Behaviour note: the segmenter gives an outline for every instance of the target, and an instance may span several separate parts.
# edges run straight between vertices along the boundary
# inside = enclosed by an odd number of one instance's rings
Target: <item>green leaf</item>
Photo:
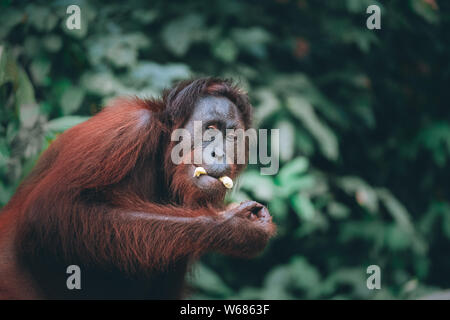
[[[252,171],[247,171],[242,174],[240,180],[242,190],[243,189],[253,193],[257,199],[264,201],[269,201],[273,198],[275,190],[275,186],[271,177],[270,176],[260,175],[256,170],[250,170]]]
[[[270,296],[274,299],[291,299],[292,297],[288,292],[289,286],[291,282],[291,278],[289,272],[288,266],[281,265],[274,268],[268,273],[264,281],[264,287],[268,289],[268,296]]]
[[[179,63],[175,63],[163,65],[151,62],[142,61],[131,69],[129,76],[130,80],[134,82],[138,86],[150,86],[158,90],[161,90],[170,86],[176,80],[180,80],[188,78],[192,73],[187,65]]]
[[[240,28],[236,28],[232,30],[232,37],[239,47],[256,57],[260,58],[264,58],[267,54],[266,44],[272,39],[270,33],[260,27],[253,27],[246,29]]]
[[[50,71],[51,65],[50,61],[46,59],[36,59],[31,63],[30,68],[30,69],[34,82],[38,84],[44,84],[47,77]]]
[[[110,62],[113,66],[120,67],[130,67],[135,66],[138,60],[138,50],[149,47],[151,43],[149,37],[140,32],[124,34],[120,33],[113,33],[106,36],[94,36],[87,41],[88,47],[88,55],[91,63],[98,64],[106,61]]]
[[[279,101],[275,94],[269,89],[265,88],[259,90],[254,93],[255,97],[260,101],[255,107],[254,117],[258,127],[264,120],[265,120],[273,115],[277,111],[280,109]]]
[[[88,92],[102,96],[106,96],[116,94],[124,93],[127,89],[122,84],[112,73],[108,72],[88,72],[83,75],[81,79],[81,83],[83,87]]]
[[[420,254],[424,254],[427,250],[427,245],[422,237],[417,233],[413,224],[411,220],[409,212],[407,210],[400,201],[398,201],[390,191],[386,189],[378,189],[377,193],[380,199],[384,204],[389,212],[393,217],[397,224],[399,228],[401,228],[405,234],[409,236],[415,251]]]
[[[193,285],[198,289],[201,289],[210,293],[222,296],[226,296],[231,294],[231,290],[224,282],[219,275],[202,263],[197,263],[194,269]]]
[[[84,98],[85,94],[85,90],[79,87],[73,87],[73,86],[66,89],[61,96],[60,101],[61,107],[64,115],[68,115],[73,113],[78,110]]]
[[[47,32],[52,30],[56,26],[58,21],[58,17],[50,11],[50,7],[31,4],[31,5],[27,6],[26,11],[29,23],[34,26],[37,30]]]
[[[138,21],[144,24],[147,24],[153,22],[158,16],[158,12],[155,10],[137,10],[132,12],[133,18],[134,18]]]
[[[431,4],[426,1],[422,0],[410,0],[410,4],[414,12],[420,16],[429,23],[432,24],[436,24],[440,21],[437,9],[433,8]]]
[[[298,157],[290,161],[285,165],[282,168],[279,173],[278,178],[281,184],[285,183],[290,180],[295,179],[299,176],[298,175],[302,174],[306,172],[309,166],[309,162],[307,158],[303,157]]]
[[[275,217],[276,217],[276,221],[284,221],[287,217],[289,212],[289,208],[287,202],[283,199],[280,197],[274,197],[270,202],[268,206],[268,208],[271,214]]]
[[[16,105],[19,111],[20,116],[20,120],[22,124],[25,128],[32,128],[37,121],[39,116],[39,108],[35,100],[33,87],[26,73],[19,67],[18,72],[18,86],[15,94],[16,98]]]
[[[436,164],[440,167],[444,167],[450,157],[450,124],[446,121],[435,121],[432,125],[428,125],[428,126],[421,130],[417,138],[417,143],[427,149],[431,153]]]
[[[399,251],[407,249],[410,245],[411,244],[411,240],[409,234],[402,228],[395,224],[388,227],[384,227],[386,228],[386,243],[389,248],[394,251]]]
[[[314,218],[315,214],[315,209],[309,197],[303,194],[298,194],[297,196],[293,196],[291,199],[291,203],[294,209],[298,216],[301,220],[311,220]]]
[[[306,260],[306,258],[302,256],[294,256],[287,265],[281,265],[274,268],[268,273],[264,281],[264,286],[265,290],[264,299],[292,299],[294,290],[303,289],[309,299],[317,295],[320,282],[320,275],[316,268]]]
[[[39,106],[36,104],[30,103],[32,104],[21,104],[20,109],[20,119],[21,123],[24,128],[31,128],[35,125],[38,120],[39,116]]]
[[[199,40],[202,35],[202,30],[204,27],[204,17],[196,14],[189,14],[182,17],[172,21],[165,26],[162,32],[163,40],[166,46],[171,52],[177,56],[182,56],[188,51],[191,44],[195,41]]]
[[[301,121],[310,134],[316,139],[324,156],[331,160],[337,160],[339,152],[338,147],[338,142],[336,137],[332,130],[328,128],[326,124],[319,120],[311,104],[305,99],[299,96],[291,96],[287,98],[287,106],[290,112]]]
[[[301,128],[297,128],[296,133],[296,140],[297,148],[299,149],[300,153],[306,156],[311,156],[314,154],[315,150],[314,142],[309,134],[302,129]]]
[[[48,51],[53,53],[58,51],[62,48],[63,42],[60,36],[59,36],[55,34],[51,34],[46,36],[43,38],[43,44],[44,46]]]
[[[329,215],[337,219],[344,219],[350,216],[350,209],[346,206],[340,203],[336,202],[330,202],[327,208]]]
[[[228,39],[227,39],[219,41],[216,45],[213,46],[213,53],[216,57],[225,62],[230,63],[235,61],[238,54],[238,49],[232,41]]]
[[[79,116],[67,116],[58,118],[52,120],[47,123],[46,128],[48,131],[59,132],[63,132],[68,129],[89,119],[91,117]]]
[[[321,278],[319,273],[314,265],[310,264],[305,257],[301,256],[294,256],[291,260],[289,265],[291,272],[292,277],[291,281],[291,285],[295,287],[303,289],[310,295],[314,291],[316,291],[320,283]]]
[[[400,227],[408,233],[413,233],[414,229],[409,213],[402,203],[396,199],[390,191],[386,189],[377,189],[377,193],[380,199],[384,204],[395,220]]]
[[[309,164],[308,160],[303,157],[299,157],[292,160],[283,166],[276,178],[277,185],[280,186],[278,190],[278,195],[282,197],[287,197],[299,191],[302,191],[313,188],[316,184],[315,178],[311,175],[305,174],[308,168]]]
[[[293,124],[289,121],[285,120],[281,120],[275,124],[274,128],[280,129],[279,144],[279,151],[281,161],[286,161],[290,160],[293,156],[295,151],[295,128]]]

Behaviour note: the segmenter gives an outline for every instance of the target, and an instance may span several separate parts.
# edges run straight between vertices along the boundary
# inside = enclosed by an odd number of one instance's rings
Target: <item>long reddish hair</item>
[[[203,78],[198,80],[183,81],[172,89],[164,91],[161,99],[119,98],[90,119],[68,130],[59,136],[42,155],[29,177],[22,183],[13,197],[3,210],[4,216],[13,218],[0,220],[0,229],[10,222],[17,222],[16,244],[22,259],[27,262],[48,259],[48,263],[81,261],[89,265],[116,268],[129,274],[146,273],[160,266],[165,266],[177,256],[183,257],[183,248],[176,248],[177,232],[171,229],[172,238],[165,236],[163,232],[145,235],[145,222],[138,223],[126,222],[116,223],[119,218],[112,215],[119,209],[134,212],[151,212],[155,214],[166,214],[171,211],[177,216],[214,215],[210,204],[194,211],[195,203],[183,203],[183,210],[179,209],[180,199],[174,198],[169,182],[171,178],[177,181],[172,187],[185,189],[186,194],[191,192],[181,179],[176,179],[176,168],[166,160],[170,146],[170,135],[173,129],[182,126],[192,111],[197,100],[204,95],[224,96],[231,100],[238,108],[246,127],[250,127],[251,107],[247,95],[230,82],[214,78]],[[155,255],[152,245],[156,241],[169,249],[161,255]],[[202,251],[201,240],[199,236],[198,252]],[[197,198],[193,196],[184,198],[193,201]]]

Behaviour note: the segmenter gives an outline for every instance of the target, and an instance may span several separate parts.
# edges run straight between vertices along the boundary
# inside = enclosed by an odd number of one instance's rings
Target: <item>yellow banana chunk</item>
[[[224,176],[220,178],[219,179],[227,189],[231,189],[233,186],[233,180],[227,176]]]
[[[201,175],[205,175],[207,174],[206,170],[202,167],[196,167],[195,171],[194,172],[193,177],[199,177]]]

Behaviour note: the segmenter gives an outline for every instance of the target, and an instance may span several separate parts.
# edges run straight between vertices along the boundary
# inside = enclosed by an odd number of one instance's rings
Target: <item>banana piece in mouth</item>
[[[233,181],[230,177],[226,176],[224,176],[220,178],[219,179],[226,188],[229,189],[233,188]],[[193,177],[198,177],[202,175],[206,175],[207,174],[206,170],[202,167],[196,167],[195,171],[194,172]]]
[[[233,181],[230,177],[226,176],[224,176],[220,178],[219,179],[227,189],[229,189],[233,188]]]
[[[202,167],[196,167],[195,171],[194,172],[193,177],[199,177],[201,175],[205,175],[207,174],[206,170]]]

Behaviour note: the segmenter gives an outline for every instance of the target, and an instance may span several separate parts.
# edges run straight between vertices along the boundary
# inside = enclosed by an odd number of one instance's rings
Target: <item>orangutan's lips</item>
[[[233,186],[233,181],[230,177],[226,176],[223,176],[219,178],[219,179],[222,183],[227,189],[231,189]],[[201,167],[196,167],[195,171],[194,172],[193,177],[197,177],[197,178],[202,175],[207,175],[205,168]]]

